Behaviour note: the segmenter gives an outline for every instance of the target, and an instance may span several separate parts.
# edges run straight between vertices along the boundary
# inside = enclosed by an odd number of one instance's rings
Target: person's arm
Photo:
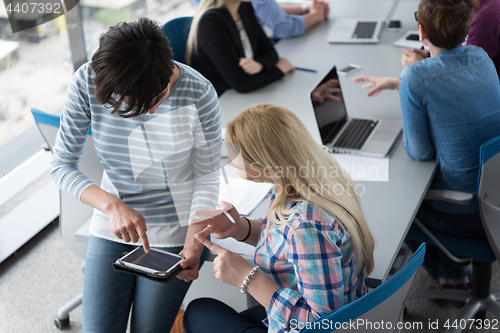
[[[194,137],[193,157],[194,169],[194,187],[190,210],[190,218],[194,218],[193,214],[195,210],[216,208],[219,191],[219,182],[221,151],[222,144],[221,125],[221,115],[217,95],[212,85],[208,84],[206,91],[200,97],[196,104],[198,121],[193,133]],[[194,234],[202,230],[202,227],[195,225],[189,225],[184,247],[181,254],[187,258],[180,264],[184,270],[177,277],[187,281],[198,278],[199,261],[204,247],[194,239]]]
[[[302,9],[302,5],[280,5],[280,6],[284,11],[286,13],[290,15],[300,15],[304,14]]]
[[[297,13],[289,13],[274,0],[253,0],[252,4],[255,10],[255,14],[261,22],[267,26],[272,30],[275,37],[280,38],[288,38],[304,34],[306,27],[304,18],[302,17],[301,6],[297,5],[285,6],[291,9],[297,9]]]
[[[210,235],[213,227],[211,226],[206,228],[201,232],[197,233],[195,237],[199,242],[217,255],[213,261],[215,277],[223,282],[230,284],[239,288],[253,267],[240,255],[223,248],[207,239],[208,235]],[[280,286],[274,282],[261,272],[256,272],[247,286],[246,291],[252,295],[260,304],[267,308],[274,294]]]
[[[310,4],[308,5],[305,14],[303,11],[303,5],[281,5],[281,7],[287,14],[300,16],[304,21],[305,25],[304,27],[306,32],[310,27],[316,24],[327,19],[329,14],[329,4],[327,1],[315,0]]]
[[[240,6],[240,12],[241,18],[245,24],[245,28],[250,39],[254,53],[254,60],[263,64],[265,68],[269,70],[276,67],[276,63],[279,61],[279,56],[271,42],[263,30],[258,21],[253,8],[251,4],[242,3]]]
[[[435,154],[435,149],[432,140],[430,130],[430,124],[427,112],[425,106],[426,102],[424,89],[421,81],[419,80],[417,71],[411,66],[404,69],[401,75],[400,86],[400,101],[402,110],[403,128],[403,141],[405,149],[408,155],[417,160],[425,160],[433,158]]]
[[[367,96],[375,96],[379,94],[383,90],[392,90],[399,89],[400,85],[400,79],[392,77],[380,77],[364,75],[360,75],[352,79],[356,83],[368,82],[369,83],[364,85],[360,88],[365,89],[370,89]]]
[[[255,90],[264,86],[280,78],[285,74],[275,65],[278,60],[276,53],[274,56],[274,64],[272,57],[263,58],[259,60],[255,59],[263,64],[265,68],[257,74],[251,75],[247,74],[239,64],[241,57],[234,46],[229,27],[220,14],[208,11],[201,19],[198,30],[198,36],[199,46],[203,50],[227,84],[239,92],[247,92]]]
[[[131,242],[135,243],[140,239],[143,245],[145,252],[149,254],[149,241],[146,233],[147,229],[145,218],[118,198],[95,185],[91,185],[83,191],[80,197],[82,202],[106,213],[109,219],[110,228],[117,238],[122,239],[126,242]]]
[[[287,245],[289,247],[287,258],[293,264],[299,290],[290,289],[280,286],[274,293],[268,306],[269,327],[270,331],[290,329],[291,319],[298,323],[310,322],[344,305],[344,285],[341,261],[344,255],[339,248],[340,236],[336,231],[326,227],[317,228],[317,222],[303,221],[300,227],[295,230],[292,238]],[[252,294],[259,286],[251,281],[246,289]]]
[[[74,74],[66,95],[65,104],[60,120],[60,127],[57,134],[55,144],[53,148],[51,176],[60,189],[66,192],[78,200],[85,189],[94,184],[87,176],[80,171],[78,167],[85,143],[91,121],[90,106],[90,94],[88,85],[89,77],[91,74],[90,64],[85,64],[79,69]]]
[[[232,204],[223,201],[219,203],[221,209],[196,210],[193,214],[196,216],[202,216],[204,217],[190,219],[189,224],[198,226],[202,229],[210,225],[210,235],[217,239],[223,239],[231,237],[238,241],[243,241],[249,245],[256,246],[259,240],[262,224],[261,219],[248,219],[241,217],[236,209]],[[225,211],[232,217],[235,222],[230,221],[224,213]]]

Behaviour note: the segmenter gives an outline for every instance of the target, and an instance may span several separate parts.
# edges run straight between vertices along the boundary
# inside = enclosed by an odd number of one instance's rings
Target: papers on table
[[[381,158],[347,154],[331,154],[339,164],[342,169],[348,174],[353,181],[364,181],[389,182],[389,157]]]
[[[228,183],[227,185],[222,175],[220,179],[219,201],[225,201],[233,204],[242,216],[250,214],[255,207],[264,199],[273,187],[273,184],[267,183],[258,183],[234,177],[228,177]]]
[[[399,47],[419,49],[422,45],[418,38],[418,32],[416,31],[408,31],[406,34],[394,42],[393,45]],[[429,51],[428,47],[424,46],[424,51]]]
[[[212,236],[212,242],[228,250],[242,255],[248,257],[244,259],[248,259],[252,258],[253,260],[254,253],[256,248],[255,247],[242,242],[239,242],[233,238],[219,239],[214,239]]]

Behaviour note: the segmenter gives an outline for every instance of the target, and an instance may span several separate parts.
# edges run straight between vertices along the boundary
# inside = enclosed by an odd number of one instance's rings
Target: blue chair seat
[[[432,233],[444,246],[448,250],[453,253],[476,260],[479,262],[488,262],[495,261],[496,257],[487,239],[488,238],[468,238],[451,236],[433,231]],[[413,224],[408,233],[407,238],[426,243],[432,245],[436,245],[419,227]]]

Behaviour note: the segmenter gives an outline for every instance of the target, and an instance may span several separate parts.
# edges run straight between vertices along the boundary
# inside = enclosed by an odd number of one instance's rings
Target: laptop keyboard
[[[361,149],[361,148],[375,127],[377,125],[378,121],[366,119],[351,119],[350,123],[347,126],[339,138],[334,145],[334,147],[344,148],[351,149]]]
[[[355,38],[368,38],[366,39],[372,38],[377,24],[377,22],[358,22],[358,23],[352,37]]]

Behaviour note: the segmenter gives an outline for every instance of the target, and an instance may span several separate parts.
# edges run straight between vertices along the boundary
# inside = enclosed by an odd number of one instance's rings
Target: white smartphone
[[[361,69],[361,66],[353,64],[349,64],[349,65],[342,68],[337,71],[340,75],[346,76],[358,71]]]
[[[151,248],[150,253],[146,254],[142,246],[135,249],[117,260],[117,264],[148,273],[156,274],[162,276],[166,276],[176,268],[184,258],[183,256],[158,249]]]

